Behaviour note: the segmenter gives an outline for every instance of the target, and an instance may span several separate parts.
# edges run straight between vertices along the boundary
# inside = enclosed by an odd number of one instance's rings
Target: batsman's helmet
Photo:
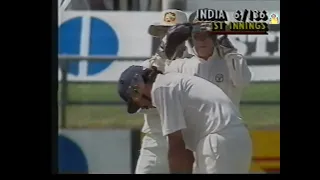
[[[155,81],[158,74],[162,74],[163,73],[156,68],[158,67],[153,66],[150,68],[146,68],[142,66],[131,66],[125,70],[120,76],[118,83],[118,91],[119,95],[127,104],[127,112],[131,114],[136,113],[141,107],[134,102],[133,99],[143,97],[151,101],[151,99],[143,94],[140,90],[145,84],[151,84]]]
[[[121,75],[118,82],[118,93],[121,98],[127,103],[127,112],[131,114],[135,113],[141,108],[131,100],[138,93],[137,90],[137,86],[139,83],[143,83],[143,80],[142,75],[144,74],[144,70],[145,68],[141,66],[131,66],[125,70]]]

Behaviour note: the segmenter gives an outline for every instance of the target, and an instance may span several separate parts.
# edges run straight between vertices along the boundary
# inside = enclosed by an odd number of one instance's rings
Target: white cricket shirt
[[[243,124],[239,113],[236,107],[225,93],[217,86],[201,78],[190,75],[178,73],[170,73],[163,75],[159,74],[154,83],[151,92],[152,101],[154,106],[156,107],[161,119],[162,132],[163,136],[170,134],[179,130],[182,130],[183,136],[187,147],[191,150],[195,151],[198,141],[210,133],[215,133],[232,125],[238,125]]]
[[[142,66],[149,68],[152,65],[158,67],[161,71],[168,72],[177,72],[185,74],[193,75],[201,77],[215,84],[223,90],[237,107],[239,110],[239,106],[243,89],[250,83],[251,77],[251,73],[246,63],[246,61],[240,54],[236,53],[231,53],[226,55],[223,60],[216,52],[206,61],[196,56],[189,58],[181,59],[177,59],[173,61],[163,60],[159,57],[154,60],[147,60],[142,63]],[[147,110],[142,110],[139,112],[144,113],[144,124],[142,130],[143,133],[160,133],[159,117],[155,109],[151,109]]]
[[[140,108],[139,113],[143,113],[144,117],[144,123],[141,132],[146,133],[157,133],[161,134],[161,128],[160,117],[156,109],[155,108],[153,109],[141,109]],[[170,65],[168,64],[172,61],[161,59],[161,57],[157,55],[156,55],[149,59],[144,61],[141,65],[142,66],[148,68],[149,68],[152,66],[156,66],[160,71],[165,72],[165,69]]]
[[[161,134],[161,129],[160,118],[158,113],[156,109],[140,109],[139,112],[144,114],[144,123],[141,131],[144,133],[157,133]],[[148,68],[149,68],[152,66],[156,66],[158,69],[159,70],[163,72],[166,72],[166,70],[173,61],[169,60],[162,59],[159,55],[156,54],[156,55],[149,59],[142,62],[141,66]],[[192,56],[185,51],[184,53],[184,57],[190,57]]]
[[[192,75],[198,76],[207,80],[215,84],[223,90],[229,97],[235,105],[239,108],[239,106],[243,89],[250,83],[251,77],[251,73],[248,67],[244,58],[240,54],[236,53],[231,53],[226,55],[223,60],[216,52],[207,61],[195,56],[191,58],[187,59],[179,59],[175,60],[166,68],[166,72],[177,72]]]

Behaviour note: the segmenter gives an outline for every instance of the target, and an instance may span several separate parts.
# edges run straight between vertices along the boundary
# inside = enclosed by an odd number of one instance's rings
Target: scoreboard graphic
[[[198,24],[198,28],[195,28],[195,31],[200,31],[204,29],[211,32],[215,34],[259,34],[263,35],[268,34],[269,28],[269,24],[279,24],[279,18],[277,14],[273,13],[269,15],[266,10],[261,11],[257,10],[249,10],[247,9],[243,10],[239,10],[233,13],[232,16],[235,21],[229,21],[228,19],[227,12],[223,10],[207,9],[199,9],[196,13],[196,17],[193,23],[196,27]]]

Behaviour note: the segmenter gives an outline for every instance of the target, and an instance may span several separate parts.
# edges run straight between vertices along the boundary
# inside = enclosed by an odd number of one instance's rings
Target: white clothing
[[[252,151],[251,140],[248,131],[243,123],[237,108],[223,91],[215,85],[201,78],[194,76],[178,73],[168,73],[164,75],[159,74],[154,83],[151,91],[151,95],[153,104],[157,109],[161,118],[162,132],[163,136],[166,136],[177,131],[181,130],[186,147],[195,152],[196,156],[195,158],[198,169],[198,173],[249,173]]]
[[[159,133],[159,136],[161,136],[161,129],[160,118],[156,109],[151,109],[145,110],[141,109],[140,108],[139,113],[144,113],[144,124],[142,130],[143,133]],[[153,66],[157,67],[159,71],[165,72],[168,70],[167,69],[173,61],[171,60],[163,59],[158,55],[156,53],[156,55],[149,59],[142,62],[141,66],[148,68],[149,68],[152,66]],[[186,57],[191,57],[191,55],[186,51],[185,51],[183,56]],[[189,58],[185,58],[186,60]]]
[[[144,113],[144,124],[142,130],[143,133],[151,133],[149,132],[155,133],[159,133],[159,136],[161,136],[161,129],[160,118],[156,109],[147,109],[149,110],[144,109],[140,109],[139,112],[140,113]],[[165,72],[167,68],[170,64],[173,61],[163,59],[158,55],[156,53],[156,55],[149,59],[144,61],[141,65],[142,66],[148,68],[149,68],[152,66],[153,66],[157,67],[159,71]]]
[[[168,73],[164,75],[159,74],[154,83],[151,91],[151,95],[153,102],[153,106],[157,107],[161,120],[161,124],[163,136],[170,134],[179,130],[183,130],[184,139],[186,144],[190,150],[195,151],[198,141],[209,134],[218,132],[230,125],[243,125],[240,114],[235,106],[225,93],[217,86],[201,78],[190,75],[178,73]]]
[[[244,87],[245,87],[250,83],[251,77],[251,73],[248,67],[244,58],[240,54],[236,53],[230,53],[226,55],[223,60],[216,52],[207,61],[195,56],[191,58],[187,59],[177,59],[170,64],[171,65],[166,68],[166,72],[177,72],[192,75],[198,76],[207,80],[215,84],[223,90],[233,102],[238,108],[239,106],[242,92]]]
[[[168,147],[166,138],[162,136],[162,133],[147,133],[143,138],[140,153],[135,172],[135,174],[168,174],[169,172],[168,159]],[[159,122],[161,121],[158,118]]]
[[[139,112],[144,114],[144,124],[141,131],[146,134],[142,140],[142,143],[140,153],[135,172],[137,174],[169,174],[169,168],[167,158],[167,153],[168,147],[166,139],[162,136],[161,127],[161,123],[159,115],[156,109],[150,109],[146,110],[144,109],[140,109]],[[170,60],[163,60],[160,56],[156,54],[156,55],[149,59],[144,61],[141,66],[148,68],[152,66],[156,66],[160,71],[165,72],[165,70],[169,66],[172,61]],[[184,57],[191,57],[185,50]]]
[[[239,174],[248,173],[251,165],[252,149],[252,144],[248,129],[239,127],[230,128],[214,134],[210,134],[201,140],[198,144],[196,154],[195,152],[196,167],[193,174]]]
[[[225,56],[227,60],[223,60],[214,54],[211,61],[204,61],[195,56],[190,59],[178,59],[174,61],[167,60],[163,60],[160,56],[156,55],[152,58],[143,62],[141,66],[147,67],[156,66],[160,70],[164,72],[174,72],[174,71],[186,74],[195,75],[202,77],[217,85],[229,96],[237,107],[239,104],[242,88],[249,84],[251,78],[251,74],[246,64],[246,61],[238,54],[233,54]],[[142,133],[146,133],[149,137],[143,138],[141,151],[136,170],[136,173],[142,174],[157,173],[169,173],[168,168],[167,159],[167,145],[166,140],[162,135],[159,115],[156,109],[149,109],[147,110],[140,110],[140,113],[144,113],[144,124],[142,129]],[[154,156],[158,156],[156,163],[150,163],[150,161],[154,161]],[[233,62],[232,57],[241,57],[237,61]],[[149,145],[156,142],[157,146],[155,147],[149,147]],[[217,74],[222,74],[223,82],[221,82],[221,77]],[[208,62],[209,62],[210,66],[206,67]],[[162,156],[166,160],[161,160]],[[148,151],[144,151],[144,149],[148,149]],[[233,68],[234,65],[237,68]],[[153,138],[150,138],[151,134]]]

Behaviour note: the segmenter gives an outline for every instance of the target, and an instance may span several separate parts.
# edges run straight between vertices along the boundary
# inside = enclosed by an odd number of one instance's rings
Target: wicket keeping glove
[[[166,38],[162,45],[163,48],[166,56],[167,56],[167,58],[171,60],[175,59],[177,47],[186,41],[191,35],[193,27],[192,24],[188,23],[183,23],[185,24],[178,24],[169,28],[166,34]]]

